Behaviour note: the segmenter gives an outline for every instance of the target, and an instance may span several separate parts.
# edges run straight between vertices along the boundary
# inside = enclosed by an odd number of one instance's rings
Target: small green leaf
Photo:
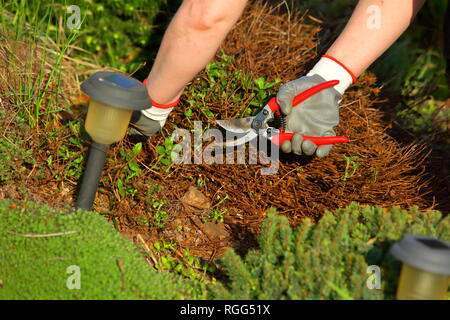
[[[264,89],[265,79],[266,78],[261,77],[259,78],[254,81],[258,89]]]
[[[129,155],[130,158],[132,158],[141,152],[142,148],[142,143],[140,142],[141,143],[137,143],[133,148],[130,154]]]
[[[53,166],[52,165],[53,156],[51,155],[46,159],[48,160],[46,160],[49,167]]]
[[[179,272],[181,272],[183,268],[184,267],[180,264],[176,264],[178,265],[174,268],[174,271]]]
[[[207,116],[213,118],[214,118],[214,113],[212,113],[208,108],[204,108],[202,109],[203,111],[206,115]]]
[[[167,138],[166,137],[165,142],[166,149],[170,149],[168,150],[172,149],[173,145],[173,140],[171,138]]]
[[[165,147],[161,146],[157,146],[156,150],[159,155],[163,155],[167,152],[166,151]]]
[[[271,82],[268,83],[264,85],[264,89],[268,89],[271,88],[281,82],[281,79],[277,78],[275,81]]]
[[[165,165],[170,165],[171,163],[172,162],[168,159],[166,158],[162,158],[161,157],[160,162]]]
[[[133,161],[128,164],[128,165],[130,169],[131,170],[136,173],[140,173],[141,171],[141,169],[140,169],[138,164],[135,162]]]
[[[118,181],[117,179],[117,185],[119,193],[121,197],[125,197],[126,193],[123,182],[120,178]]]
[[[78,139],[74,137],[70,137],[69,140],[71,143],[77,146],[80,146],[81,144],[79,140],[80,139]]]

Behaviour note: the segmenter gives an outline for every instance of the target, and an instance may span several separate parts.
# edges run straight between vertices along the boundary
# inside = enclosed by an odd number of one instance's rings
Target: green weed
[[[160,228],[164,228],[166,223],[169,218],[168,212],[164,210],[161,208],[169,202],[166,200],[159,200],[153,199],[151,205],[152,210],[153,214],[152,219],[150,225]]]
[[[174,151],[173,153],[172,151],[174,147],[174,143],[173,139],[169,138],[165,138],[164,143],[164,145],[157,146],[156,150],[158,154],[158,162],[162,164],[162,165],[169,166],[172,164],[172,155],[175,155]]]
[[[132,217],[132,219],[137,225],[142,226],[150,226],[151,222],[151,219],[147,217]]]
[[[141,152],[142,148],[142,143],[137,143],[130,152],[127,153],[124,149],[120,149],[120,154],[125,162],[122,172],[119,178],[117,179],[116,184],[118,191],[119,195],[124,198],[128,195],[133,197],[137,194],[138,190],[134,188],[129,184],[132,179],[136,177],[140,177],[142,174],[142,170],[135,159],[137,155]]]
[[[147,226],[151,227],[164,228],[169,218],[169,212],[163,209],[165,205],[167,205],[168,201],[164,199],[155,199],[151,193],[148,193],[147,198],[146,196],[145,201],[147,208],[148,216],[131,217],[132,220],[137,224],[141,226]],[[124,189],[124,195],[134,196],[134,194],[130,193],[130,188],[126,189],[122,186]]]
[[[217,269],[213,266],[201,261],[198,257],[193,256],[188,249],[184,251],[183,255],[175,254],[177,250],[175,243],[163,241],[153,243],[154,251],[159,258],[156,267],[157,270],[162,271],[168,271],[182,276],[191,280],[196,280],[201,282],[207,282],[211,281],[206,278],[206,272],[213,272]],[[214,281],[213,277],[212,281]]]
[[[80,178],[83,171],[83,168],[82,164],[84,160],[84,156],[80,149],[74,149],[70,146],[64,144],[59,147],[57,153],[58,157],[64,164],[63,176],[60,178],[67,179],[69,178],[77,180]],[[52,171],[53,165],[53,157],[51,154],[46,161],[48,166]],[[75,138],[72,137],[68,139],[71,143],[75,142]]]
[[[2,155],[0,158],[0,182],[6,182],[20,176],[27,169],[27,165],[32,165],[36,164],[36,160],[34,158],[34,154],[33,150],[24,150],[21,146],[16,144],[11,140],[4,137],[0,137],[0,154]]]
[[[202,217],[202,221],[206,223],[211,221],[224,222],[224,217],[229,214],[228,210],[226,208],[218,209],[219,206],[225,201],[229,199],[229,195],[225,195],[224,197],[220,199],[217,203],[215,203],[211,209],[207,212],[206,216]]]
[[[271,91],[268,89],[270,89],[281,83],[281,79],[275,79],[275,81],[269,82],[263,77],[261,77],[253,81],[255,85],[253,88],[255,92],[253,92],[251,96],[255,98],[254,99],[250,104],[257,107],[261,107],[267,100]]]
[[[208,178],[204,177],[206,178],[199,177],[198,179],[197,177],[196,183],[198,187],[203,187],[205,184],[207,180],[208,182]]]
[[[379,171],[375,169],[371,168],[369,170],[373,175],[373,182],[377,182],[378,181],[377,176],[379,173]]]
[[[206,223],[211,221],[224,222],[224,216],[228,214],[228,210],[226,209],[216,209],[209,211],[209,212],[206,216],[202,217],[202,221]]]
[[[236,70],[232,68],[232,65],[234,57],[222,53],[218,60],[207,65],[203,76],[195,79],[194,83],[191,87],[188,96],[187,103],[189,104],[184,113],[188,119],[192,118],[195,114],[206,120],[207,128],[214,123],[215,117],[213,108],[217,109],[217,106],[225,108],[230,105],[244,106],[238,116],[249,116],[263,106],[270,96],[276,93],[275,88],[281,82],[280,78],[270,81],[262,77],[252,80],[249,74],[245,74],[242,70]],[[206,101],[215,101],[215,105],[208,104]]]
[[[354,160],[356,160],[360,158],[357,156],[351,156],[349,157],[345,155],[343,155],[344,158],[346,162],[346,165],[344,174],[341,179],[344,181],[345,181],[349,178],[353,177],[360,166],[360,164]],[[351,173],[350,171],[351,169]]]
[[[57,131],[53,131],[46,139],[47,140],[40,143],[52,144],[54,139],[58,139],[59,135],[69,129],[67,133],[71,135],[68,139],[63,141],[63,144],[58,147],[56,154],[50,154],[46,160],[47,166],[56,179],[69,179],[78,180],[81,176],[83,169],[82,165],[85,159],[84,151],[85,147],[81,138],[81,123],[77,121],[69,121],[63,128]],[[60,164],[64,166],[61,177],[53,168],[58,164]]]
[[[163,188],[162,186],[152,182],[148,182],[149,188],[147,192],[148,195],[151,195],[158,191],[162,190]]]

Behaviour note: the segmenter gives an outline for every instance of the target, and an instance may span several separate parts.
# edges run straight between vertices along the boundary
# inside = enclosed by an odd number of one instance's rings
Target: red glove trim
[[[326,58],[327,58],[337,63],[342,67],[351,75],[353,83],[357,82],[356,81],[356,78],[353,72],[349,69],[342,63],[335,58],[329,55],[324,55],[321,57]]]
[[[167,109],[171,108],[175,106],[179,103],[180,99],[177,99],[176,101],[169,104],[160,104],[153,100],[152,101],[152,107],[160,108],[163,109]],[[143,82],[143,83],[146,87],[147,83],[147,79],[144,79]]]
[[[160,108],[162,109],[166,109],[171,108],[175,106],[179,103],[180,99],[177,99],[175,102],[168,104],[165,105],[161,104],[158,103],[153,100],[152,101],[152,107]]]

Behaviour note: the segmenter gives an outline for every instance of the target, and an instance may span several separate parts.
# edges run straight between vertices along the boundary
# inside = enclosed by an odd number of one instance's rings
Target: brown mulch
[[[130,149],[135,141],[125,140],[112,147],[97,196],[96,210],[112,211],[120,231],[131,238],[136,238],[139,234],[148,243],[162,238],[176,242],[181,248],[190,248],[192,252],[209,259],[220,256],[229,245],[243,251],[255,246],[256,235],[268,209],[274,206],[295,225],[306,217],[316,220],[326,211],[345,206],[355,200],[364,205],[394,206],[407,207],[416,205],[425,210],[433,206],[424,196],[429,190],[423,172],[423,162],[427,155],[421,146],[413,144],[406,146],[400,145],[385,132],[390,126],[382,121],[382,112],[373,105],[383,103],[378,96],[380,91],[372,74],[364,74],[346,94],[341,104],[341,123],[336,129],[337,135],[345,135],[351,139],[349,143],[335,146],[329,157],[322,159],[282,155],[277,175],[261,175],[262,164],[220,165],[216,164],[174,165],[167,171],[152,167],[158,164],[156,147],[163,144],[164,136],[169,136],[175,127],[193,129],[192,121],[187,121],[182,109],[188,104],[184,101],[172,115],[163,133],[153,136],[144,146],[144,150],[137,159],[144,169],[141,178],[132,180],[133,187],[140,191],[133,199],[121,199],[116,188],[118,155],[121,148]],[[243,16],[221,47],[225,53],[236,56],[231,68],[240,69],[251,74],[253,79],[264,77],[271,80],[281,78],[284,82],[300,77],[317,57],[318,33],[320,28],[301,13],[261,4],[257,2],[248,7]],[[73,203],[74,181],[56,182],[50,178],[46,180],[31,180],[27,188],[32,190],[36,200],[54,205]],[[138,222],[139,218],[151,218],[152,210],[148,202],[148,193],[155,185],[161,185],[162,189],[152,193],[152,197],[168,201],[163,207],[170,215],[164,228],[149,227]],[[218,118],[229,118],[244,107],[206,96],[206,103],[225,110],[211,108]],[[207,207],[197,207],[187,204],[183,197],[192,185],[211,201]],[[224,223],[205,223],[205,217],[216,209],[225,210]],[[1,189],[0,198],[19,196],[12,186]],[[351,156],[359,166],[355,171],[348,161]],[[352,176],[344,178],[346,170]],[[39,160],[44,163],[46,156]]]

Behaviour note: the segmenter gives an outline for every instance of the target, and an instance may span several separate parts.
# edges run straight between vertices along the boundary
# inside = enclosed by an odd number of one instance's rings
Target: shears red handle
[[[349,141],[348,137],[342,136],[321,137],[303,136],[303,140],[308,140],[312,141],[315,145],[319,146],[322,145],[326,145],[340,143],[345,143]],[[284,133],[282,132],[272,137],[271,141],[275,144],[275,145],[280,146],[283,142],[292,140],[292,139],[295,134],[296,133]]]
[[[339,84],[339,80],[332,80],[320,84],[311,88],[306,90],[294,97],[292,104],[293,108],[294,107],[315,94],[323,90],[334,86]],[[348,137],[343,136],[319,137],[303,136],[303,140],[309,140],[318,146],[322,145],[326,145],[340,143],[345,143],[349,141]],[[292,140],[295,133],[288,133],[282,132],[275,135],[271,138],[272,143],[278,146],[282,144],[283,142]],[[275,113],[280,112],[280,107],[275,97],[274,96],[267,104],[274,114]]]

